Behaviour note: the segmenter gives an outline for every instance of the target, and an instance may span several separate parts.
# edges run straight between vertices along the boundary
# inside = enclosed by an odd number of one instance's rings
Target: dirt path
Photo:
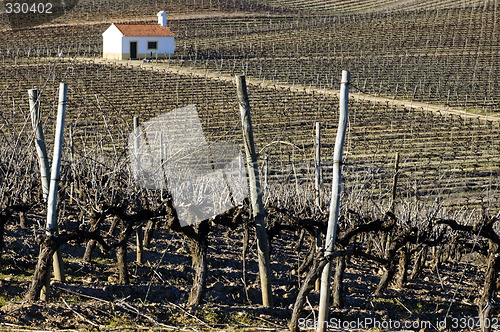
[[[407,100],[376,96],[359,92],[350,94],[350,98],[354,100],[362,100],[377,103],[386,103],[393,105],[414,109],[420,109],[435,112],[441,114],[456,115],[467,118],[488,121],[500,122],[500,117],[491,115],[482,115],[471,113],[459,108],[451,108],[445,105],[439,105]],[[183,75],[193,75],[197,77],[205,77],[226,82],[234,83],[234,77],[228,74],[221,74],[218,72],[190,67],[182,67],[170,64],[164,62],[160,63],[151,62],[120,60],[108,60],[100,58],[96,58],[94,62],[104,64],[119,64],[127,66],[139,67],[148,70],[162,70]],[[265,88],[278,87],[286,88],[295,91],[335,96],[339,96],[339,90],[311,87],[294,84],[277,83],[270,80],[263,80],[251,77],[247,77],[248,84],[258,85]],[[88,61],[88,58],[77,58],[76,61]]]

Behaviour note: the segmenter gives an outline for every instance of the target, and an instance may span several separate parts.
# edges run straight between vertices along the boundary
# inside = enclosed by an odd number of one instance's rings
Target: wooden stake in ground
[[[322,184],[321,177],[321,123],[316,121],[315,126],[315,172],[315,203],[318,211],[322,211],[321,192],[321,188]],[[316,251],[320,250],[322,246],[322,242],[321,233],[318,231],[316,235]],[[315,283],[315,291],[320,291],[320,278],[318,278]]]
[[[47,197],[49,192],[49,188],[50,168],[49,163],[43,131],[39,107],[40,103],[39,99],[38,90],[34,89],[30,89],[28,92],[29,98],[30,112],[34,134],[35,144],[36,149],[39,161],[40,170],[42,187],[43,197],[45,204],[47,201]]]
[[[322,184],[321,177],[321,123],[316,121],[315,126],[315,168],[316,172],[315,177],[315,203],[318,209],[321,210],[321,204],[322,206],[321,197],[321,191],[320,189]]]
[[[341,186],[341,173],[342,155],[348,116],[348,97],[350,74],[348,71],[343,71],[342,74],[340,96],[339,122],[334,151],[333,162],[332,196],[331,201],[327,233],[325,241],[325,256],[328,257],[328,261],[323,269],[321,280],[320,300],[319,307],[317,331],[322,332],[326,331],[329,307],[331,268],[331,260],[330,256],[334,252],[334,248],[339,211]]]
[[[141,168],[140,167],[140,135],[139,120],[138,116],[133,118],[134,132],[134,150],[137,162],[137,169]],[[136,261],[138,265],[142,264],[143,242],[143,230],[142,225],[143,224],[139,223],[136,228]],[[161,152],[161,146],[160,149]]]
[[[51,234],[56,235],[58,230],[57,221],[57,213],[56,209],[57,203],[57,198],[60,176],[60,169],[63,141],[63,135],[66,111],[67,87],[67,83],[60,83],[59,92],[59,97],[58,110],[56,122],[56,129],[54,145],[53,159],[51,169],[51,174],[48,198],[47,201],[47,228]],[[59,248],[54,255],[53,264],[54,275],[56,280],[64,282],[64,269],[62,257]]]
[[[37,152],[39,163],[41,179],[43,200],[46,205],[47,203],[49,191],[50,168],[43,131],[41,120],[40,109],[39,110],[40,103],[38,90],[34,89],[28,90],[30,113],[34,133],[35,147]],[[42,289],[40,293],[40,297],[43,301],[47,299],[47,291],[50,284],[50,271],[46,275]]]
[[[397,190],[397,182],[399,174],[399,158],[400,160],[399,152],[397,152],[395,158],[394,168],[393,183],[392,187],[391,204],[389,208],[390,212],[394,213]]]
[[[273,305],[270,278],[270,268],[269,251],[265,219],[265,212],[262,197],[262,191],[259,176],[257,158],[255,148],[251,121],[250,108],[246,85],[245,76],[241,75],[236,76],[237,93],[241,115],[244,144],[247,161],[249,178],[252,213],[255,222],[257,241],[257,248],[260,280],[261,284],[262,300],[264,307],[269,307]]]
[[[64,122],[66,107],[66,100],[67,88],[66,84],[61,83],[60,87],[58,111],[53,165],[51,174],[42,126],[39,105],[39,95],[37,89],[32,89],[28,91],[30,108],[30,113],[35,137],[35,145],[39,161],[42,186],[43,198],[47,205],[47,227],[50,234],[57,234],[56,208],[59,173],[60,161],[62,145],[62,131],[64,126]],[[55,278],[59,281],[64,281],[64,268],[61,254],[58,249],[53,256],[53,264]],[[47,300],[48,289],[50,282],[50,274],[48,271],[40,296],[42,300]]]

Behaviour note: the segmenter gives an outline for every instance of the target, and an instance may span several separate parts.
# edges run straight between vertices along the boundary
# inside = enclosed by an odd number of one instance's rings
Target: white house
[[[156,58],[165,58],[169,54],[173,54],[175,46],[174,41],[175,35],[167,26],[167,12],[161,11],[157,14],[158,18],[158,24],[114,23],[102,34],[103,38],[103,58],[124,60],[131,59]]]

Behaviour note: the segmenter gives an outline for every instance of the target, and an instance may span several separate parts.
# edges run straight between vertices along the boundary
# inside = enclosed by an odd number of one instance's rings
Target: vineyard
[[[336,0],[324,1],[316,0],[305,3],[300,1],[292,0],[270,0],[265,3],[275,8],[278,8],[311,11],[328,11],[345,14],[387,11],[408,10],[444,9],[451,8],[477,6],[484,5],[485,1],[475,0],[453,1],[448,0],[442,1],[423,0],[403,1],[392,0],[380,2],[375,0],[349,1]]]
[[[433,323],[424,331],[440,331],[444,321],[451,330],[480,330],[479,319],[498,319],[496,290],[499,270],[500,148],[499,39],[496,1],[440,1],[410,1],[403,12],[395,0],[378,7],[376,1],[338,1],[306,2],[282,0],[252,1],[145,1],[142,7],[123,1],[82,1],[75,8],[94,16],[78,17],[76,10],[48,25],[21,30],[5,29],[0,37],[0,109],[3,120],[0,130],[0,326],[5,329],[118,330],[128,329],[201,330],[292,330],[313,328],[320,294],[313,283],[325,262],[316,242],[325,237],[332,183],[333,152],[339,117],[339,82],[342,69],[351,70],[351,94],[342,168],[342,195],[333,271],[330,317],[342,321],[367,319]],[[163,113],[189,105],[195,105],[209,146],[227,141],[243,147],[243,139],[234,74],[247,75],[253,127],[264,201],[274,305],[262,307],[256,235],[249,201],[238,202],[232,209],[190,227],[180,224],[171,195],[165,191],[140,188],[130,167],[129,136],[134,130],[134,116],[141,124]],[[148,20],[160,5],[173,7],[169,25],[176,34],[176,54],[167,60],[137,61],[101,61],[101,34],[112,20]],[[31,123],[27,89],[39,89],[42,121],[49,152],[53,147],[59,82],[68,83],[66,126],[61,168],[58,210],[59,236],[47,236],[44,227],[46,213]],[[47,301],[41,301],[35,281],[43,250],[53,254],[60,247],[66,271],[65,281],[52,279]],[[321,186],[316,189],[315,123],[321,127]],[[465,316],[469,325],[452,325]],[[382,103],[362,96],[383,96]],[[407,107],[414,102],[434,107]]]
[[[367,93],[452,107],[460,107],[472,113],[493,114],[499,113],[498,86],[494,78],[499,75],[497,63],[500,41],[496,2],[487,2],[482,6],[422,10],[411,12],[378,12],[365,14],[306,16],[280,14],[243,18],[211,18],[170,20],[172,29],[177,32],[177,55],[173,60],[184,66],[193,66],[223,73],[240,73],[279,82],[324,88],[335,88],[335,75],[344,68],[350,68],[353,74],[353,82],[356,88]],[[9,32],[2,37],[1,54],[8,57],[27,56],[52,56],[62,53],[68,56],[100,56],[101,34],[108,24],[98,22],[93,24],[46,27]],[[41,33],[45,37],[33,38]]]

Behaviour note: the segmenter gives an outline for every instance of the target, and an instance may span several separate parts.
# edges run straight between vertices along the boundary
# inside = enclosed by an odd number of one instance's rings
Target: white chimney
[[[157,13],[158,19],[158,24],[165,27],[167,26],[167,13],[165,11],[161,11]]]

